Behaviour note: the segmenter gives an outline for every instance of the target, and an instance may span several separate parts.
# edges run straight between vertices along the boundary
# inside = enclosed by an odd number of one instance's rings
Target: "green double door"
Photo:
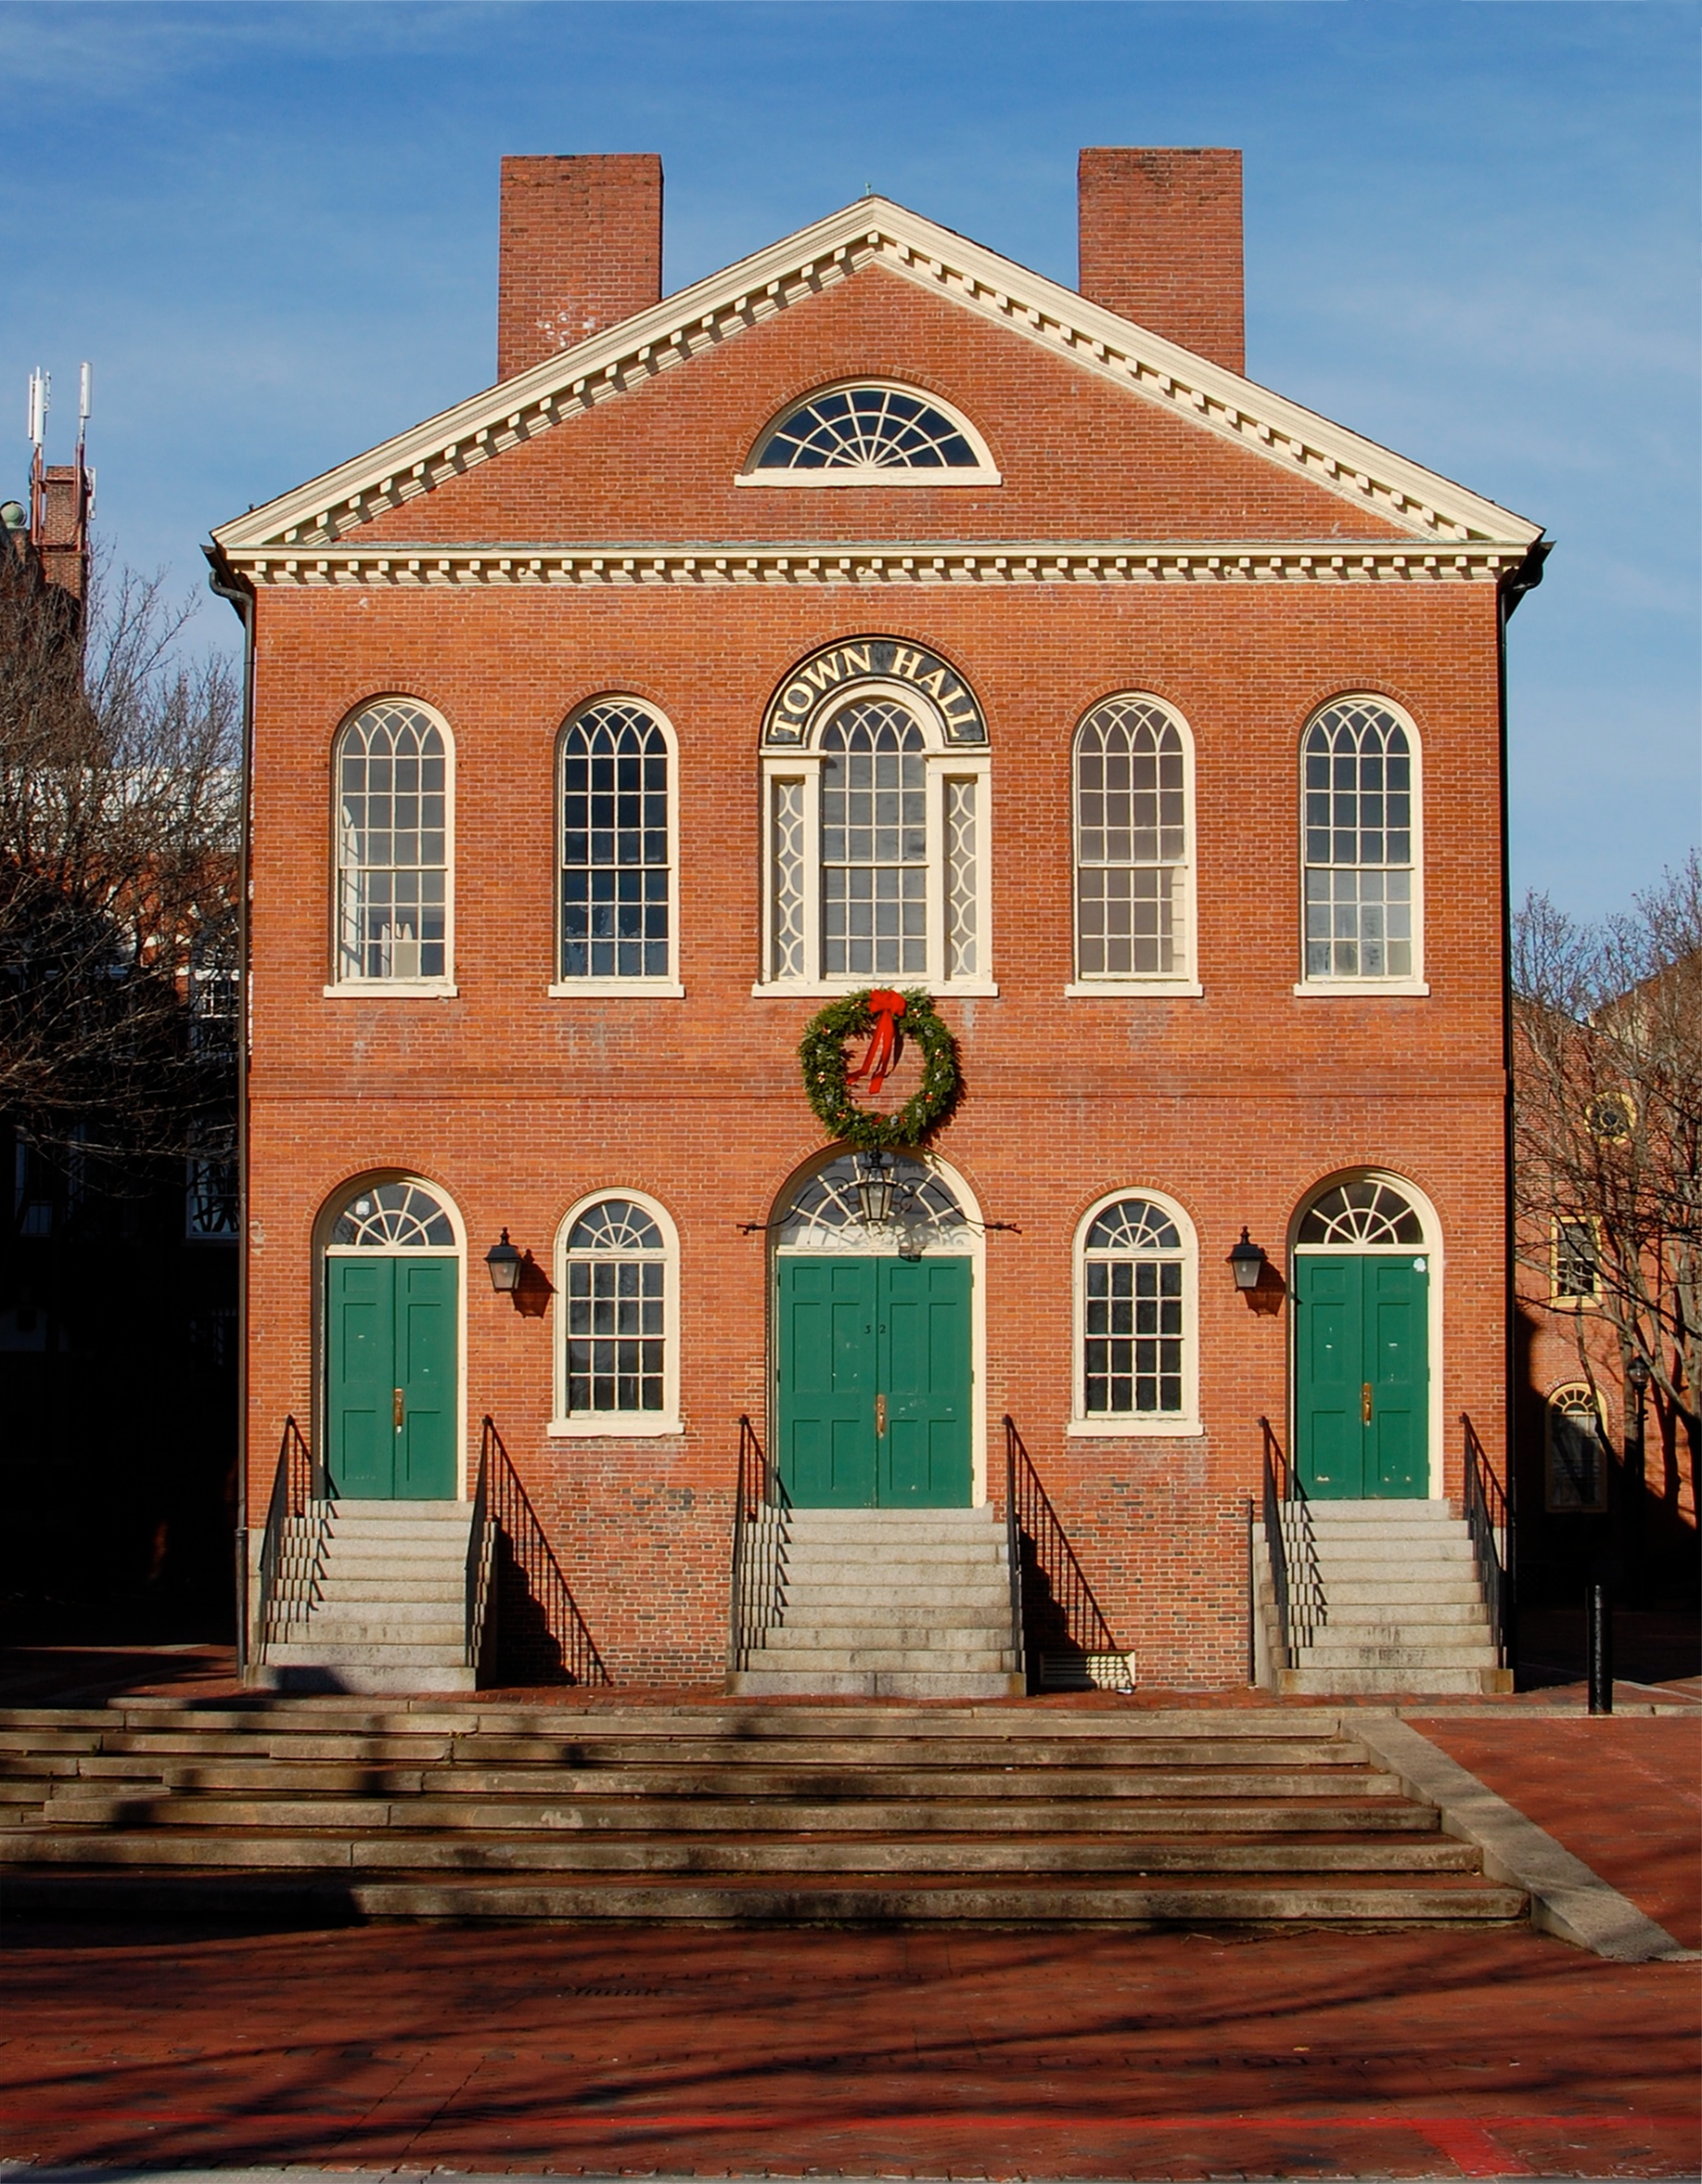
[[[782,1481],[795,1504],[820,1507],[965,1507],[971,1501],[971,1265],[965,1258],[906,1259],[825,1255],[783,1257],[777,1261],[777,1458]]]
[[[326,1454],[331,1493],[354,1498],[454,1499],[457,1488],[455,1448],[458,1261],[451,1257],[363,1253],[326,1258]]]
[[[1425,1498],[1428,1493],[1428,1271],[1425,1256],[1299,1254],[1295,1259],[1292,1294],[1296,1368],[1295,1461],[1299,1481],[1308,1496],[1319,1499]]]

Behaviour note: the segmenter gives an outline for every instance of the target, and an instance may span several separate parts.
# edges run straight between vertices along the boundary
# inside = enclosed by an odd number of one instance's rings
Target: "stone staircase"
[[[1025,1685],[1012,1640],[1012,1598],[1005,1523],[991,1507],[930,1510],[790,1509],[779,1525],[780,1599],[776,1619],[727,1681],[733,1695],[897,1697],[974,1700],[1022,1695]]]
[[[1445,1501],[1293,1502],[1283,1504],[1282,1522],[1297,1640],[1290,1658],[1279,1638],[1272,1648],[1274,1688],[1285,1695],[1462,1694],[1511,1689],[1511,1674],[1500,1665],[1466,1526]],[[1267,1563],[1263,1592],[1268,1630],[1274,1630],[1274,1594]]]
[[[304,1518],[292,1519],[282,1544],[278,1604],[272,1633],[260,1650],[257,1681],[274,1690],[366,1693],[465,1693],[475,1689],[475,1671],[467,1662],[467,1566],[472,1510],[471,1503],[343,1499],[311,1505]]]
[[[1440,1832],[1437,1809],[1412,1797],[1352,1735],[1352,1717],[1316,1708],[1174,1712],[1031,1707],[499,1705],[259,1698],[238,1702],[130,1699],[101,1708],[0,1711],[0,1877],[9,1915],[311,1921],[432,1919],[719,1925],[1255,1927],[1283,1924],[1473,1926],[1526,1918],[1524,1894],[1486,1881],[1477,1848]]]

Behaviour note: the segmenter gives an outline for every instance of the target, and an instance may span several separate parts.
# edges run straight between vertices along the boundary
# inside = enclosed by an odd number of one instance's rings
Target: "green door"
[[[795,1504],[819,1507],[967,1507],[971,1492],[970,1264],[962,1258],[908,1260],[825,1255],[782,1257],[777,1263],[778,1459],[782,1480]]]
[[[456,1315],[458,1263],[450,1258],[364,1253],[326,1258],[327,1464],[332,1494],[352,1498],[449,1499],[455,1496]]]
[[[1425,1498],[1428,1492],[1427,1262],[1423,1256],[1299,1254],[1295,1260],[1293,1291],[1296,1373],[1296,1469],[1305,1493],[1316,1499]]]

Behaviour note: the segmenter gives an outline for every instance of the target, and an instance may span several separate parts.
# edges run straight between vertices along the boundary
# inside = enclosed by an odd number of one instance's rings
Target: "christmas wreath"
[[[800,1044],[799,1056],[806,1094],[816,1116],[829,1135],[866,1152],[917,1145],[950,1116],[959,1095],[959,1077],[955,1040],[926,992],[915,988],[898,995],[883,989],[864,989],[830,1003],[812,1019]],[[915,1040],[922,1058],[922,1084],[900,1111],[886,1115],[857,1105],[851,1087],[860,1078],[876,1090],[890,1072],[904,1039]],[[848,1065],[846,1042],[862,1037],[871,1042],[863,1062],[854,1071]]]

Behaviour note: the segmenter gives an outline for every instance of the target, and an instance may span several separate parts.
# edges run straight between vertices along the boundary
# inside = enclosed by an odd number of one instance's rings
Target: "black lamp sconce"
[[[511,1243],[508,1230],[504,1227],[499,1243],[493,1246],[485,1255],[493,1291],[498,1294],[513,1295],[519,1289],[523,1262],[523,1253]]]
[[[1242,1292],[1257,1291],[1269,1259],[1265,1250],[1250,1240],[1248,1228],[1244,1225],[1239,1240],[1231,1250],[1227,1261],[1233,1271],[1236,1287]]]

